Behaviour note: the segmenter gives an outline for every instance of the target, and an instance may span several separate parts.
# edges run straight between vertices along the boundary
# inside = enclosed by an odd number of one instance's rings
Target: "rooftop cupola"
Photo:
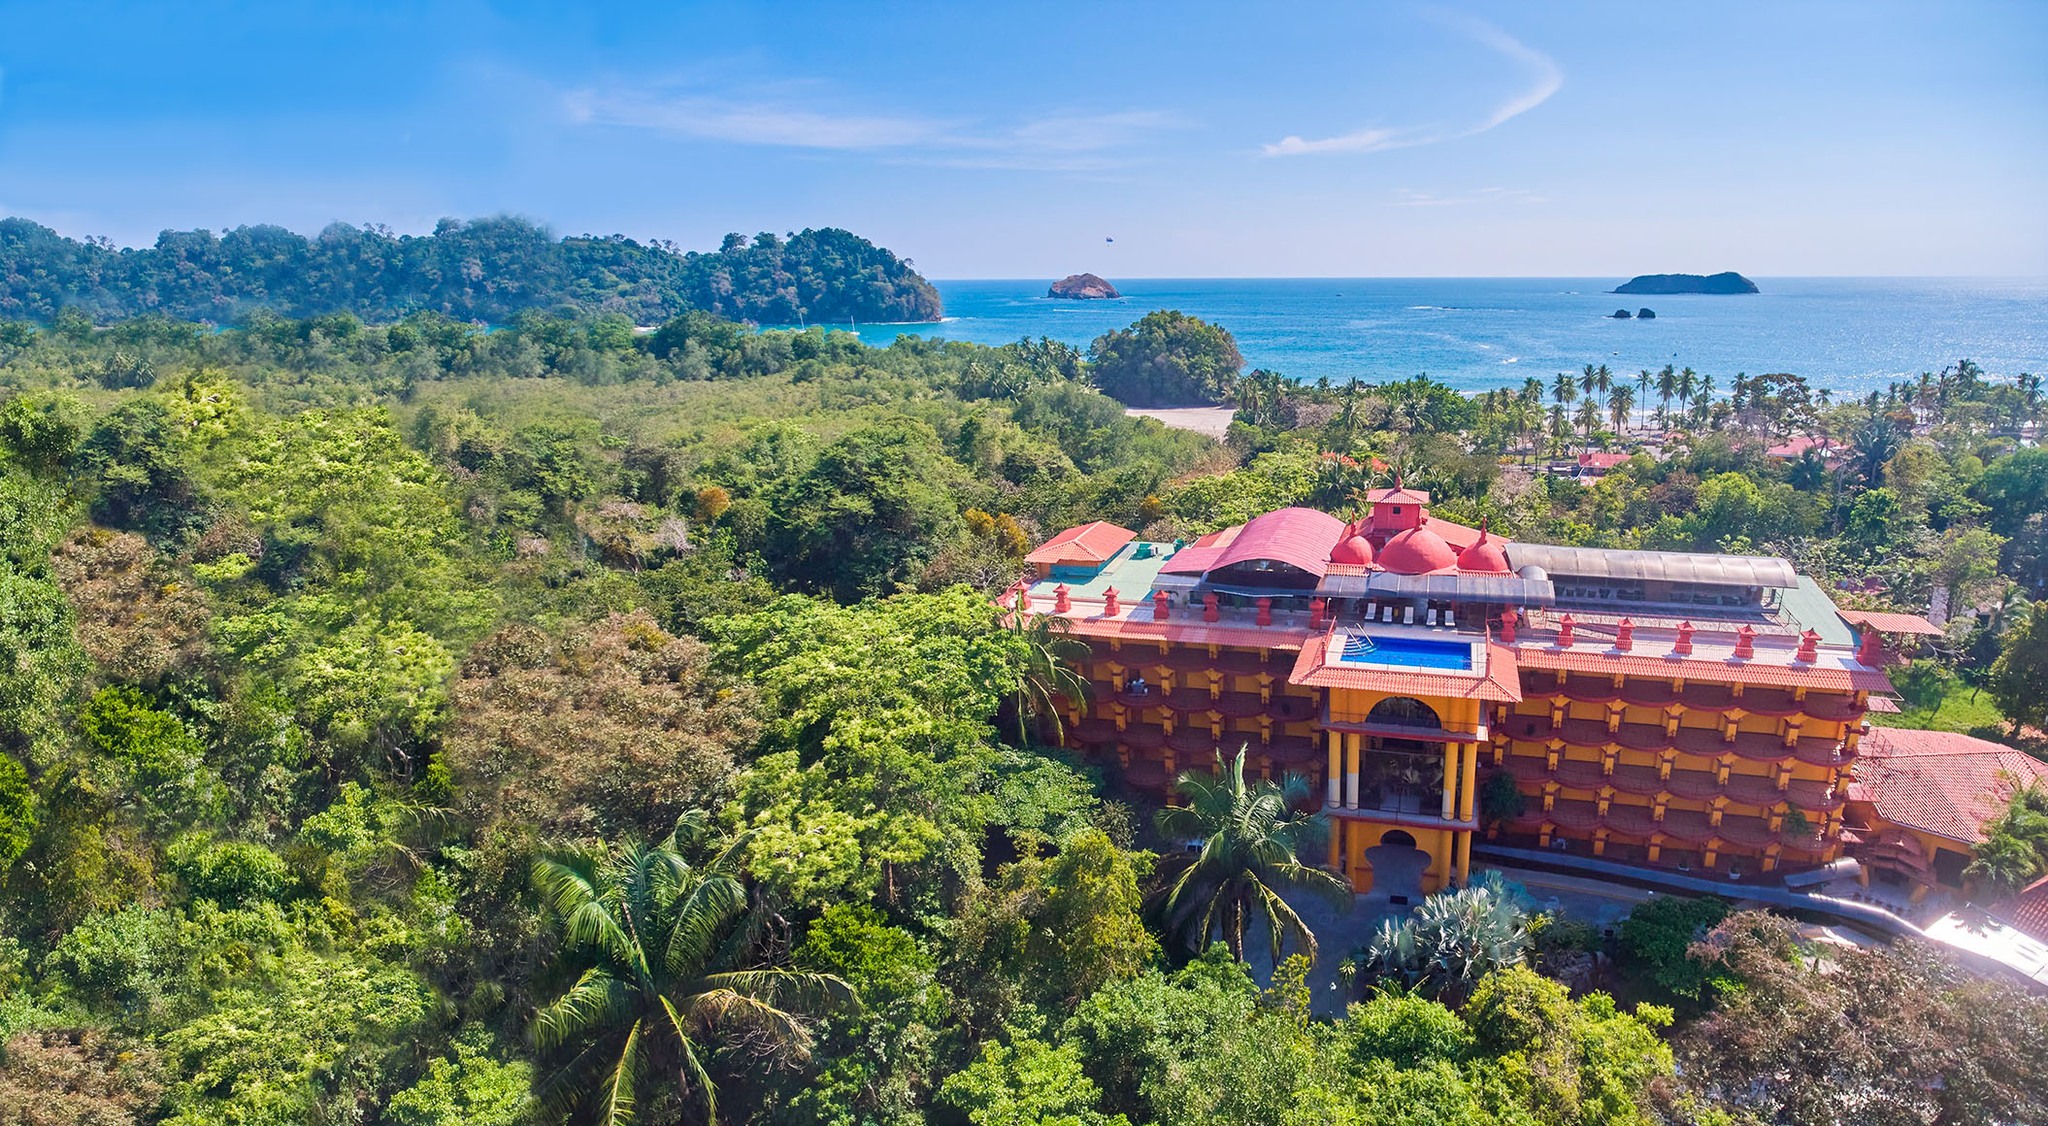
[[[1458,554],[1457,565],[1460,570],[1474,572],[1507,573],[1511,570],[1502,541],[1491,538],[1486,526],[1482,524],[1480,537]]]
[[[1345,536],[1331,552],[1330,563],[1347,565],[1368,566],[1373,562],[1374,553],[1370,543],[1361,532],[1360,528],[1355,524],[1346,526]]]
[[[1408,489],[1397,479],[1395,487],[1370,490],[1365,498],[1371,507],[1369,519],[1370,532],[1376,539],[1422,526],[1427,520],[1426,508],[1430,495],[1425,491]]]
[[[1459,556],[1446,540],[1425,526],[1419,526],[1395,533],[1379,550],[1377,558],[1381,568],[1403,574],[1427,574],[1452,568],[1458,564]]]

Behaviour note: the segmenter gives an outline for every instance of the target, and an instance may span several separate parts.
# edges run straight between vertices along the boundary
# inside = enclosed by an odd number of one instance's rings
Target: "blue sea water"
[[[948,315],[936,325],[857,325],[864,341],[883,345],[905,332],[994,345],[1043,335],[1079,346],[1154,309],[1170,308],[1222,324],[1233,333],[1250,368],[1268,368],[1295,379],[1388,381],[1425,373],[1462,390],[1477,391],[1601,363],[1628,374],[1669,363],[1715,376],[1722,389],[1735,373],[1792,372],[1846,396],[1969,358],[1995,376],[2048,372],[2048,279],[1756,278],[1760,295],[1621,296],[1608,292],[1623,279],[1113,279],[1125,297],[1104,302],[1047,299],[1045,279],[937,281]],[[1653,308],[1654,321],[1610,319],[1622,309]]]

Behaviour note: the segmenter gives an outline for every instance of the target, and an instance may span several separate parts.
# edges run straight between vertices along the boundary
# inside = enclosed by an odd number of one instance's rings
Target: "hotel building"
[[[1070,707],[1067,741],[1106,767],[1116,786],[1166,800],[1176,773],[1246,749],[1252,773],[1307,775],[1333,824],[1328,859],[1360,892],[1373,888],[1375,871],[1418,873],[1421,892],[1464,881],[1474,839],[1738,878],[1818,866],[1860,842],[1843,820],[1866,714],[1889,692],[1879,628],[1855,625],[1812,580],[1777,558],[1572,548],[1521,543],[1429,515],[1426,492],[1392,487],[1369,493],[1367,514],[1352,523],[1310,508],[1285,508],[1189,543],[1152,543],[1102,522],[1062,531],[1027,556],[1033,572],[1003,597],[1008,608],[1060,615],[1089,650],[1081,664],[1094,692]]]

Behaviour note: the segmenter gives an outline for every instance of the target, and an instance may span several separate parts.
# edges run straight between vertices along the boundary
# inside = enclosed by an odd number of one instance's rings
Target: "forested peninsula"
[[[344,313],[383,324],[420,311],[494,325],[533,310],[623,315],[637,325],[657,324],[692,309],[759,324],[937,321],[943,313],[940,295],[905,259],[848,231],[810,228],[788,237],[728,235],[716,252],[685,251],[665,241],[643,243],[618,235],[557,238],[540,226],[511,216],[468,220],[443,219],[429,236],[401,235],[379,226],[331,225],[310,239],[278,226],[242,226],[225,232],[165,230],[151,248],[117,248],[105,239],[73,240],[27,219],[0,219],[0,316],[50,323],[65,309],[102,323],[145,314],[231,325],[259,312],[298,318]]]

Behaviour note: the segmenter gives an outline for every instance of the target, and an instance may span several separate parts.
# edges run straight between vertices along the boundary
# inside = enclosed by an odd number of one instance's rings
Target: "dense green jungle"
[[[1295,503],[1349,515],[1362,489],[1399,474],[1451,518],[1542,542],[1784,554],[1854,607],[1949,611],[1947,631],[1896,672],[1906,722],[2030,743],[2048,715],[2048,453],[2030,443],[2044,411],[2036,380],[1992,381],[1966,361],[1851,401],[1786,375],[1579,372],[1468,397],[1432,381],[1302,385],[1242,366],[1223,328],[1160,312],[1084,351],[1041,339],[996,348],[909,337],[876,349],[840,332],[754,330],[774,309],[653,294],[642,304],[362,300],[349,311],[197,318],[219,285],[142,316],[53,301],[0,324],[0,1124],[522,1123],[1197,1124],[1995,1123],[2048,1121],[2048,1000],[1967,974],[1918,946],[1816,947],[1790,922],[1714,900],[1655,899],[1606,937],[1493,879],[1430,900],[1401,949],[1239,935],[1167,925],[1166,901],[1318,895],[1319,826],[1280,783],[1202,772],[1168,827],[1058,745],[1063,639],[1050,623],[1006,624],[993,603],[1033,544],[1068,525],[1103,518],[1172,541]],[[2048,872],[2048,799],[2026,794],[1999,824],[1981,874],[2009,886]],[[1237,406],[1223,442],[1128,415],[1117,397]],[[1244,843],[1239,867],[1216,871],[1178,844],[1189,818]],[[1549,466],[1602,447],[1634,455],[1591,484]],[[1343,961],[1336,986],[1311,985],[1310,954]],[[1766,452],[1796,436],[1830,441],[1793,458]]]

